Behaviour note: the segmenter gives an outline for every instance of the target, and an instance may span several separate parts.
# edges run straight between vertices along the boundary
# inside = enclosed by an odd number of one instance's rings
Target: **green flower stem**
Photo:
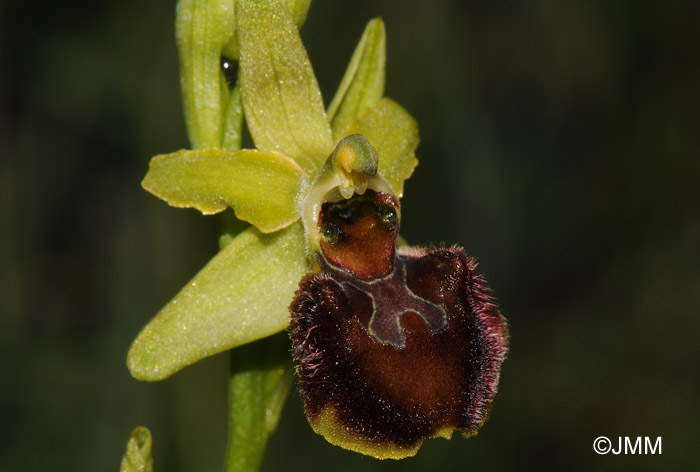
[[[230,351],[231,370],[229,382],[229,431],[224,472],[248,472],[258,471],[262,462],[268,440],[275,429],[293,381],[293,370],[289,353],[289,341],[285,332],[246,345]]]
[[[221,148],[228,151],[236,151],[241,149],[243,112],[240,91],[240,85],[238,82],[231,92],[231,95],[224,119],[225,124],[222,139]]]
[[[229,392],[228,437],[225,455],[224,472],[256,472],[260,469],[269,438],[276,428],[283,406],[288,395],[293,381],[293,370],[289,353],[289,341],[286,335],[275,335],[230,351],[230,373],[228,385]],[[237,84],[232,93],[225,119],[225,124],[221,148],[232,153],[241,150],[241,138],[243,111],[241,101],[239,84]],[[221,214],[219,218],[219,244],[222,249],[249,226],[228,211]]]
[[[230,350],[230,373],[228,385],[228,437],[225,456],[224,472],[256,472],[260,469],[269,438],[276,428],[283,407],[293,382],[293,368],[289,351],[289,340],[285,332]],[[222,249],[248,226],[229,211],[219,215],[219,244]]]
[[[230,94],[219,66],[220,56],[227,45],[234,45],[234,2],[230,0],[181,0],[178,9],[178,42],[180,53],[184,106],[188,132],[193,149],[216,148],[230,152],[240,151],[243,113],[239,80]],[[268,437],[275,428],[283,405],[291,385],[292,371],[287,336],[275,336],[231,351],[231,373],[229,381],[229,434],[224,471],[257,471],[262,461]],[[219,244],[222,249],[247,227],[226,211],[220,218]],[[309,2],[301,1],[293,9],[302,22]],[[201,171],[208,169],[221,170],[205,159]],[[254,181],[253,176],[244,175],[246,182]],[[242,169],[236,168],[234,174],[241,175]],[[237,55],[231,51],[227,51],[232,59]],[[246,192],[255,195],[259,194],[246,188]],[[173,178],[177,183],[188,179]],[[193,176],[193,169],[189,169],[189,178]],[[217,154],[219,162],[224,159]]]
[[[189,138],[193,148],[198,149],[219,146],[223,136],[224,122],[230,98],[230,94],[220,67],[221,49],[230,42],[235,30],[234,5],[233,0],[180,0],[177,7],[176,18],[176,34],[180,64],[180,72],[185,116]]]

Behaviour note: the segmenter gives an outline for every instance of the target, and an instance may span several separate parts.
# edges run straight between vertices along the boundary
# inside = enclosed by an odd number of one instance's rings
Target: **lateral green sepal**
[[[289,305],[300,280],[310,270],[305,251],[302,222],[297,222],[282,230],[271,234],[262,234],[253,227],[243,231],[219,252],[149,323],[138,335],[128,352],[127,363],[133,376],[141,380],[155,381],[166,378],[183,368],[206,357],[271,335],[285,329],[289,322]]]

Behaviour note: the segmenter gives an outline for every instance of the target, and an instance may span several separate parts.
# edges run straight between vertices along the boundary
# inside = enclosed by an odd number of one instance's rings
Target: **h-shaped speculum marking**
[[[403,349],[406,344],[406,339],[400,319],[407,313],[414,313],[424,320],[432,334],[437,334],[448,326],[448,317],[446,309],[442,306],[427,300],[413,293],[406,284],[406,269],[404,261],[399,257],[395,257],[393,270],[386,276],[369,280],[363,280],[356,277],[344,270],[327,265],[323,268],[334,273],[336,281],[346,290],[349,285],[371,297],[373,310],[367,328],[370,335],[379,343],[388,344],[398,349]]]

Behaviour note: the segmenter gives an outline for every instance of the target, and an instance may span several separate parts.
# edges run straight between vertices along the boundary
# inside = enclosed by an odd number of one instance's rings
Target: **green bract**
[[[128,441],[121,463],[120,472],[153,472],[153,462],[151,454],[152,440],[150,431],[144,427],[137,427],[132,432]]]
[[[309,258],[318,234],[313,216],[303,218],[337,187],[344,198],[362,192],[367,179],[373,177],[399,197],[417,162],[414,154],[418,141],[417,123],[400,105],[383,97],[385,36],[381,19],[372,20],[365,31],[327,114],[313,71],[295,24],[302,22],[310,1],[224,1],[182,0],[178,6],[178,38],[186,119],[193,149],[155,157],[143,182],[144,188],[176,207],[193,207],[208,215],[232,207],[237,217],[253,225],[233,238],[157,315],[140,333],[129,350],[128,365],[135,378],[158,381],[205,357],[285,330],[290,320],[288,308],[301,277],[313,269]],[[219,66],[222,55],[240,60],[238,85],[230,92]],[[257,150],[239,150],[242,110]],[[340,152],[350,152],[351,159],[326,160]]]

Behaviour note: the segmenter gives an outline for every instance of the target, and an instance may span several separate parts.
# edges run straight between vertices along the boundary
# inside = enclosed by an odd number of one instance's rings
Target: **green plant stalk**
[[[243,113],[239,83],[229,92],[219,64],[222,39],[233,27],[230,9],[225,7],[231,3],[225,0],[209,5],[199,0],[182,0],[178,8],[178,41],[180,50],[183,97],[187,127],[193,149],[215,147],[232,152],[240,151],[241,147]],[[292,383],[292,369],[287,336],[279,335],[230,351],[229,404],[229,426],[224,471],[257,471],[261,465],[268,439],[275,428]],[[219,217],[219,244],[222,249],[248,226],[236,218],[230,210]]]
[[[223,472],[256,472],[260,469],[269,438],[276,428],[286,399],[293,383],[293,368],[289,351],[289,340],[285,332],[230,350],[230,370],[228,384],[228,435]],[[237,234],[248,226],[234,216],[232,211],[227,211],[219,217],[219,243],[222,248],[231,241]]]
[[[275,335],[230,351],[231,368],[229,382],[229,431],[224,472],[251,472],[258,471],[262,463],[267,443],[276,426],[293,381],[293,369],[289,353],[289,341],[285,332]]]
[[[228,383],[228,435],[223,472],[258,472],[262,463],[268,440],[276,428],[283,407],[293,382],[293,369],[289,352],[289,340],[284,332],[274,336],[257,341],[230,351],[230,371]],[[224,119],[225,126],[222,136],[221,148],[227,151],[235,152],[241,149],[243,112],[238,83],[231,94]],[[219,244],[221,249],[234,239],[237,234],[246,229],[248,225],[235,217],[232,211],[228,211],[219,216]]]

